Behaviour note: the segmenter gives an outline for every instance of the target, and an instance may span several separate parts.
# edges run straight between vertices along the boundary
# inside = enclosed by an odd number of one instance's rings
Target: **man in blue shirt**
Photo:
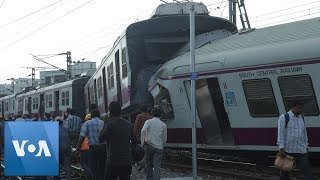
[[[288,154],[296,159],[297,167],[302,170],[304,174],[304,178],[308,180],[313,180],[312,174],[312,170],[308,158],[308,139],[305,124],[304,117],[300,114],[302,114],[303,104],[298,101],[293,101],[291,105],[290,111],[284,114],[279,117],[278,126],[278,141],[277,143],[279,147],[279,152],[280,156],[284,157]],[[282,171],[280,173],[280,180],[289,180],[288,172]]]
[[[103,180],[104,178],[104,174],[106,158],[106,145],[104,142],[100,143],[98,138],[101,131],[103,129],[104,123],[100,118],[100,114],[99,110],[96,109],[92,110],[91,115],[92,119],[82,124],[81,129],[79,141],[77,147],[77,151],[79,152],[81,148],[83,142],[86,136],[88,138],[89,150],[88,163],[93,176],[93,180]]]

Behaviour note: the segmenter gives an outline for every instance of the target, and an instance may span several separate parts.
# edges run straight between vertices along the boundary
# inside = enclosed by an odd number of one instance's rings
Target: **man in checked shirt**
[[[277,143],[279,147],[279,152],[280,156],[284,157],[288,154],[296,159],[297,167],[303,171],[304,175],[304,179],[309,180],[313,180],[312,170],[308,158],[308,140],[307,133],[305,125],[304,118],[301,114],[302,113],[303,105],[300,101],[293,101],[291,105],[291,109],[287,112],[289,121],[286,121],[285,113],[279,117],[278,124],[278,141]],[[280,180],[288,180],[289,176],[288,172],[280,171]]]

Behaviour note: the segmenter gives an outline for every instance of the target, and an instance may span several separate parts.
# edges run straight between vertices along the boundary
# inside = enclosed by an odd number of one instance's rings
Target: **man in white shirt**
[[[160,180],[160,168],[163,152],[164,144],[166,143],[167,139],[167,128],[166,124],[162,122],[159,118],[161,117],[161,113],[160,109],[156,108],[154,108],[151,112],[153,116],[153,118],[146,121],[141,131],[141,144],[146,146],[146,170],[147,180]]]
[[[293,101],[291,105],[290,111],[284,114],[279,117],[278,126],[278,141],[277,143],[279,147],[279,153],[283,158],[287,154],[294,157],[296,159],[297,167],[303,171],[304,175],[304,179],[309,180],[313,180],[311,167],[308,158],[308,140],[304,117],[302,115],[303,104],[298,101]],[[288,172],[282,171],[280,173],[280,180],[289,180]]]

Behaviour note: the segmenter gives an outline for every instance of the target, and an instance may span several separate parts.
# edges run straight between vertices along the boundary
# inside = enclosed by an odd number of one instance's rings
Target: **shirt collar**
[[[293,112],[291,110],[289,111],[288,112],[289,116],[292,117],[297,117],[297,118],[301,117],[301,115],[297,116],[295,116]]]

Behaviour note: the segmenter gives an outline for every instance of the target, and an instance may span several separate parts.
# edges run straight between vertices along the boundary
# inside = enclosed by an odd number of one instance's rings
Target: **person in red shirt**
[[[143,127],[145,122],[148,120],[153,118],[153,116],[151,115],[149,107],[145,105],[142,105],[141,108],[141,114],[137,115],[134,126],[134,130],[137,140],[140,141],[141,133],[141,131]]]

